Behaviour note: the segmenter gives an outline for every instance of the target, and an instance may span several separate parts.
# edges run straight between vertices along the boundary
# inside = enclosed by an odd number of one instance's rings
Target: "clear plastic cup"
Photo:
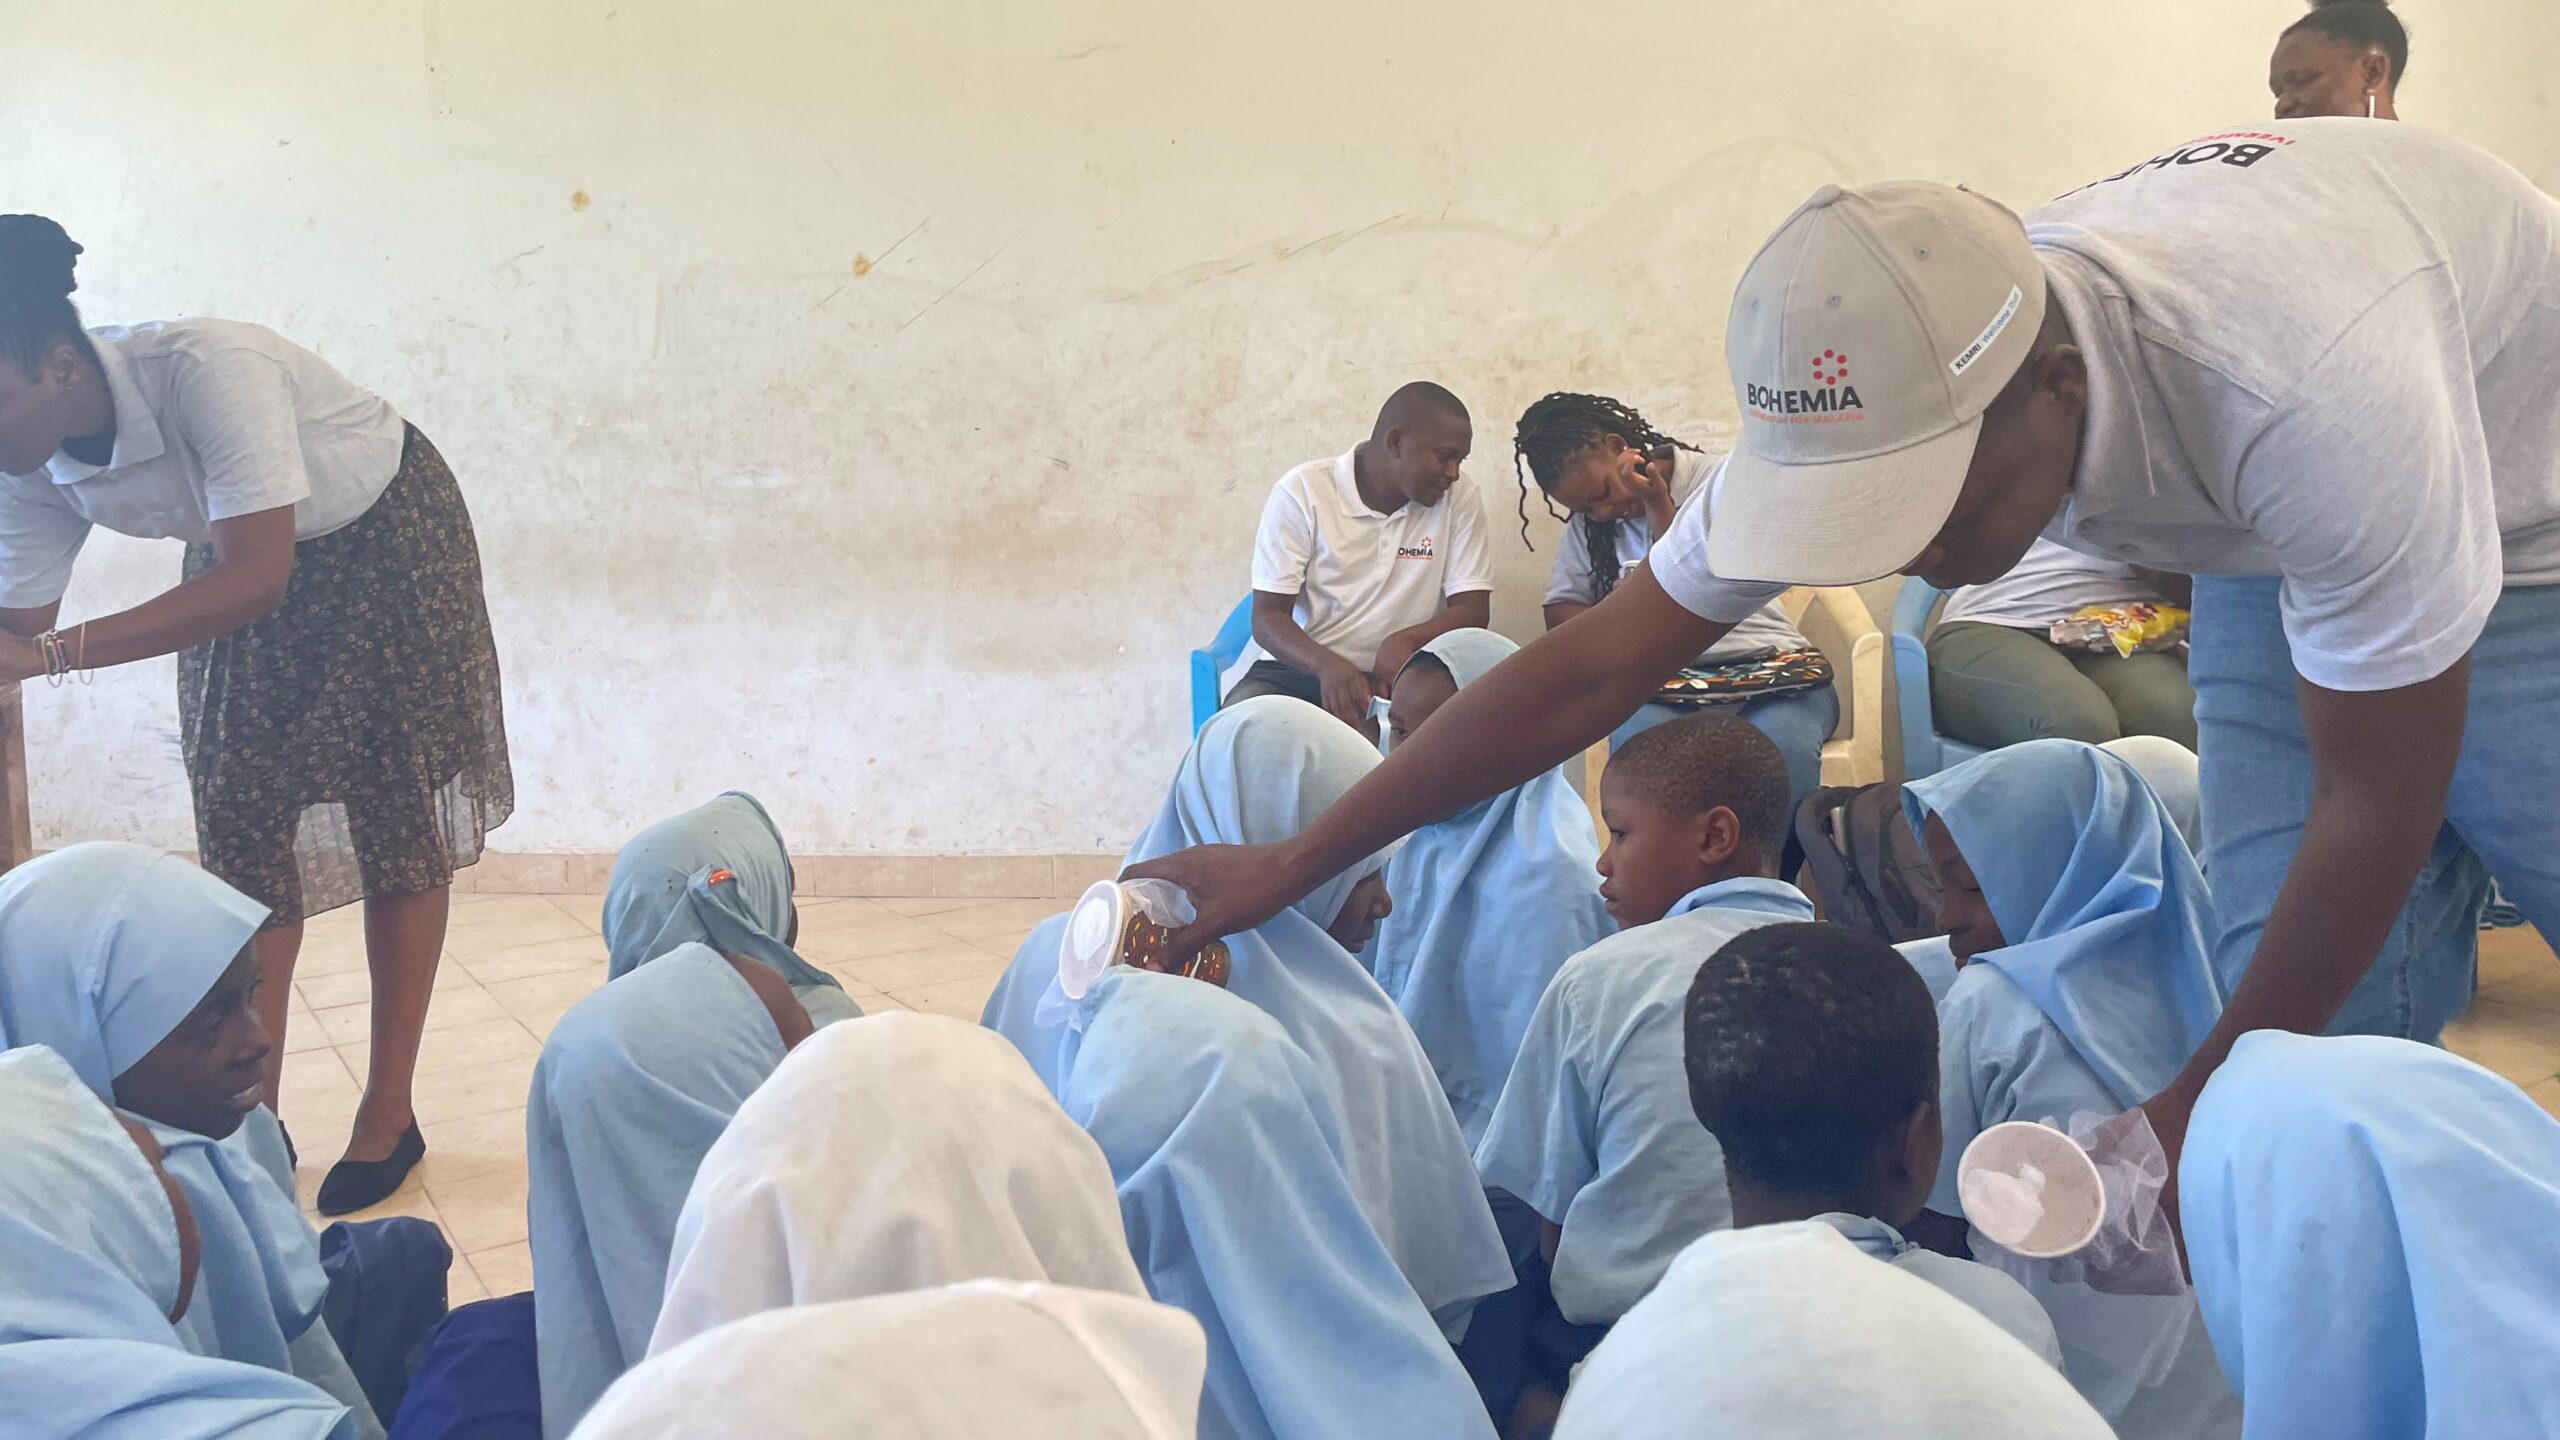
[[[2097,1167],[2076,1140],[2059,1129],[2029,1121],[2007,1121],[1983,1130],[1966,1148],[1959,1162],[1959,1192],[1968,1222],[1990,1240],[2021,1255],[2041,1259],[2070,1255],[2086,1247],[2096,1236],[2107,1211],[2105,1192]]]

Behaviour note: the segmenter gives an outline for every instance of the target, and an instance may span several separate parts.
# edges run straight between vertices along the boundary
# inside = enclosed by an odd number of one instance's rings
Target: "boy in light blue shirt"
[[[1542,1256],[1551,1297],[1529,1296],[1530,1377],[1560,1390],[1563,1371],[1652,1286],[1687,1243],[1731,1223],[1717,1144],[1691,1113],[1682,1056],[1682,1004],[1699,964],[1737,935],[1760,926],[1813,918],[1806,896],[1775,878],[1790,806],[1786,765],[1775,744],[1739,717],[1711,712],[1648,729],[1613,755],[1600,789],[1609,844],[1599,863],[1603,898],[1620,931],[1567,960],[1542,996],[1475,1155],[1485,1185],[1525,1205],[1541,1223],[1538,1247],[1515,1262],[1534,1293]],[[1500,1388],[1488,1383],[1488,1400],[1502,1417]]]
[[[1735,938],[1699,968],[1685,1000],[1684,1049],[1691,1107],[1721,1150],[1735,1228],[1809,1220],[1831,1224],[1863,1252],[1928,1281],[1974,1308],[2059,1370],[2063,1359],[2053,1322],[2023,1286],[1995,1269],[1926,1250],[1900,1233],[1922,1211],[1938,1173],[1944,1136],[1938,1101],[1938,1029],[1934,1006],[1920,974],[1885,942],[1841,925],[1813,923],[1765,926]]]

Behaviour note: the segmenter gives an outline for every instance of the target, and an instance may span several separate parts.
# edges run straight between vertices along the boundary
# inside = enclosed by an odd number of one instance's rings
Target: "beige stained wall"
[[[12,1],[10,84],[0,88],[0,208],[52,213],[88,246],[81,297],[94,324],[202,312],[270,323],[394,399],[453,459],[476,513],[505,670],[521,802],[504,850],[608,852],[640,824],[729,786],[756,790],[809,853],[1035,855],[1115,851],[1149,814],[1185,738],[1184,656],[1243,590],[1253,517],[1283,467],[1346,447],[1393,384],[1429,376],[1465,396],[1481,424],[1471,483],[1510,515],[1509,420],[1546,389],[1607,389],[1703,441],[1731,423],[1719,336],[1731,282],[1758,238],[1818,183],[1914,175],[1966,182],[2021,207],[2217,126],[2264,115],[2263,60],[2290,0],[1928,0],[1203,4],[1156,0],[823,5],[770,0]],[[166,662],[28,696],[37,838],[190,839]],[[2420,51],[2404,109],[2560,184],[2549,0],[2407,0]],[[176,547],[97,540],[66,613],[95,614],[170,581]],[[1498,622],[1531,629],[1542,567],[1505,525]]]

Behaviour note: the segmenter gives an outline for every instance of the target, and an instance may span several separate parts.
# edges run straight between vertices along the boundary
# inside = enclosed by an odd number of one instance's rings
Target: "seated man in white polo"
[[[1426,642],[1453,629],[1489,627],[1492,568],[1481,501],[1458,482],[1472,442],[1471,418],[1455,395],[1434,383],[1416,381],[1397,389],[1378,414],[1371,436],[1341,456],[1302,463],[1283,476],[1266,503],[1256,537],[1252,570],[1253,639],[1226,677],[1225,705],[1264,694],[1285,694],[1319,705],[1374,738],[1371,701],[1387,694],[1404,662]]]

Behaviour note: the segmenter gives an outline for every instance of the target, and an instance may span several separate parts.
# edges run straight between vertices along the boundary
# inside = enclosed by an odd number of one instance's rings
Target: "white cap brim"
[[[1891,575],[1911,563],[1943,527],[1962,488],[1982,425],[1979,416],[1927,440],[1882,455],[1816,464],[1775,464],[1738,448],[1724,464],[1709,520],[1708,563],[1719,579],[1805,585],[1852,585]]]

